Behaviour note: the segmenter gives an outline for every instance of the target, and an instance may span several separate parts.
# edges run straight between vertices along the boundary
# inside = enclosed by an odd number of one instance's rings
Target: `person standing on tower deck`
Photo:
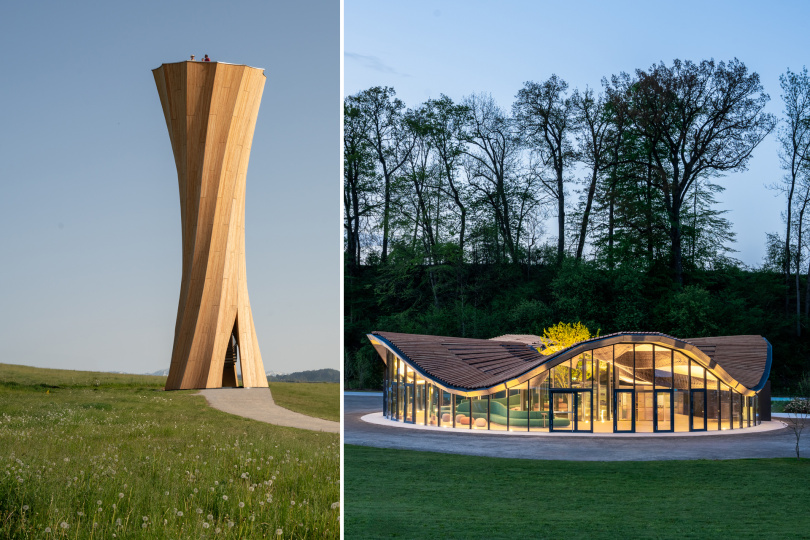
[[[190,61],[195,61],[195,55],[191,55],[190,57]]]
[[[210,59],[207,54],[206,54],[203,61],[208,62],[210,62]]]

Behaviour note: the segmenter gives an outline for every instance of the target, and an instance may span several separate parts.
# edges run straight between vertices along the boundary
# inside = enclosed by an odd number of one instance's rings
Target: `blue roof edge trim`
[[[758,384],[750,389],[754,391],[754,392],[758,392],[763,389],[769,378],[771,368],[772,364],[772,346],[768,340],[764,337],[761,338],[766,342],[767,346],[767,350],[766,365],[763,371],[763,374]]]

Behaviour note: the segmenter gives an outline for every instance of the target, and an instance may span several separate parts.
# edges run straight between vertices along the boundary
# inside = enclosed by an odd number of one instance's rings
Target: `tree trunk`
[[[563,172],[561,167],[557,169],[558,210],[558,264],[561,264],[564,256],[564,238],[565,232],[564,228],[565,220],[565,208],[563,178]]]
[[[579,261],[581,260],[584,247],[588,223],[595,191],[598,175],[598,162],[596,162],[594,167],[587,197],[586,206],[583,215],[580,230],[580,235],[576,255],[576,260]]]

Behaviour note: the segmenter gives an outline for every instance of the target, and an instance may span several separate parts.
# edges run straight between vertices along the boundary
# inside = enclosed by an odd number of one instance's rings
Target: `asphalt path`
[[[275,404],[269,388],[219,388],[199,390],[199,394],[204,396],[210,406],[224,412],[276,425],[316,431],[339,433],[341,423],[304,415],[281,407]]]
[[[763,458],[794,457],[796,440],[793,431],[787,428],[757,433],[741,433],[683,437],[674,436],[660,437],[650,435],[618,438],[604,437],[560,437],[552,436],[538,437],[456,432],[450,430],[440,432],[405,428],[372,424],[361,420],[362,416],[381,411],[382,397],[378,395],[372,396],[344,395],[344,443],[382,448],[428,451],[494,457],[555,460],[596,461],[630,461]],[[810,425],[801,440],[800,450],[803,456],[810,456]]]

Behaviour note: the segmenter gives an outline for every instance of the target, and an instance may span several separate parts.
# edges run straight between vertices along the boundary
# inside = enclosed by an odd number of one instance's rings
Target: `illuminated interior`
[[[464,392],[433,380],[419,372],[375,334],[373,341],[385,364],[383,410],[385,416],[394,421],[452,429],[501,431],[627,433],[710,431],[746,428],[760,424],[759,395],[744,388],[742,393],[723,382],[723,378],[679,349],[651,343],[618,343],[590,349],[558,362],[552,361],[530,373],[530,378],[519,377],[489,389]]]

